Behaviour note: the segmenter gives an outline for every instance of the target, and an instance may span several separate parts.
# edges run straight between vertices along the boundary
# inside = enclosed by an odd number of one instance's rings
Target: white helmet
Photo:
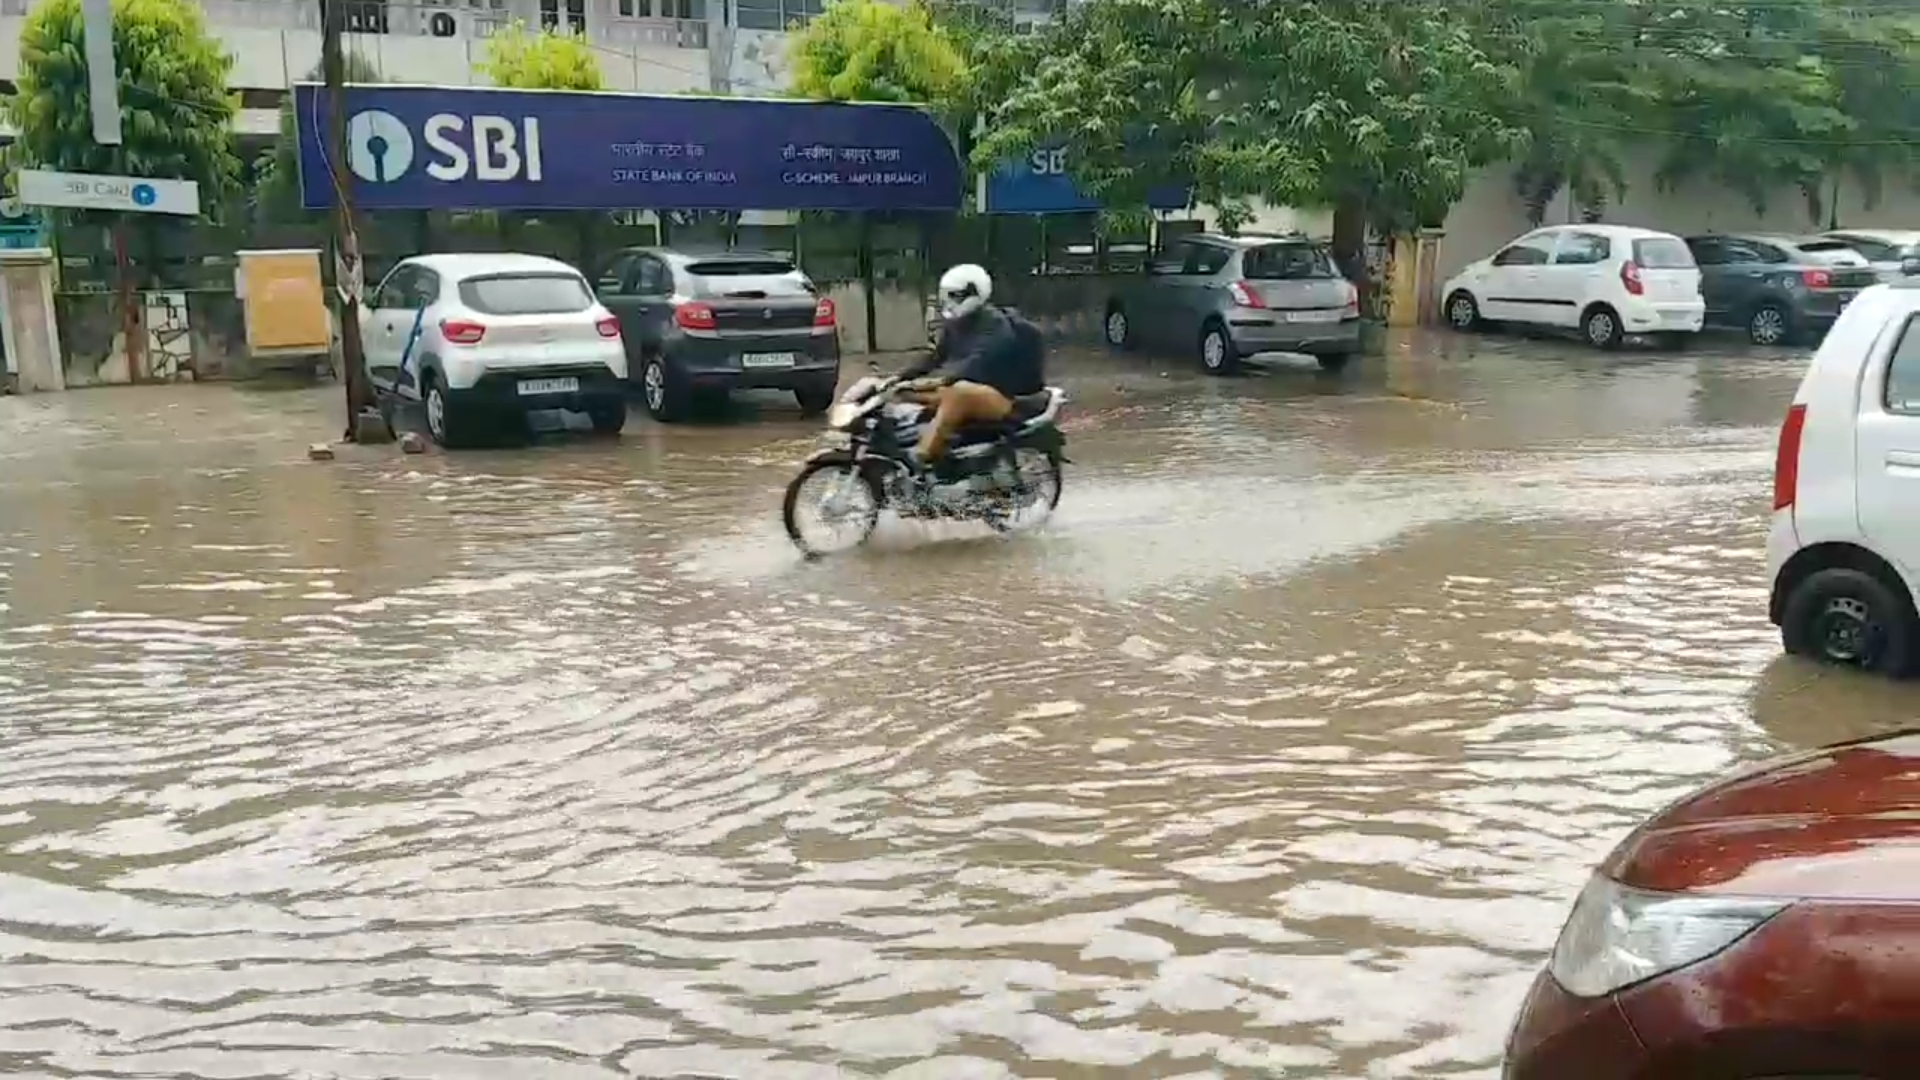
[[[975,264],[961,264],[951,268],[942,275],[939,284],[939,302],[942,319],[952,321],[967,316],[985,305],[992,292],[991,278],[984,268]]]

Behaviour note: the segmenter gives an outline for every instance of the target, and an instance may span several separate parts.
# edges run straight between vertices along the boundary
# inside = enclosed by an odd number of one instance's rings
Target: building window
[[[586,33],[585,0],[540,0],[541,25],[543,29],[557,32],[582,34]]]
[[[380,0],[347,0],[344,11],[345,31],[351,33],[368,33],[385,34],[390,32],[387,4]]]
[[[737,0],[738,25],[743,29],[762,30],[781,30],[809,21],[823,10],[823,0]]]

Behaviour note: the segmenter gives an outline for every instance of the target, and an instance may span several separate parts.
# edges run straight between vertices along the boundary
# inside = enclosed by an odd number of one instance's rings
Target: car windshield
[[[1660,238],[1644,238],[1633,241],[1634,262],[1643,269],[1694,269],[1697,265],[1687,245],[1678,239]]]
[[[815,291],[810,281],[792,264],[783,260],[765,259],[754,260],[735,259],[694,262],[685,267],[701,294],[711,296],[756,298],[798,298],[813,296]]]
[[[1300,244],[1275,244],[1249,248],[1243,254],[1243,275],[1248,280],[1317,280],[1330,279],[1338,276],[1327,251],[1320,246]]]
[[[478,312],[496,315],[526,315],[575,313],[586,310],[593,302],[593,296],[583,278],[565,273],[512,273],[469,278],[459,284],[459,294],[464,305]]]

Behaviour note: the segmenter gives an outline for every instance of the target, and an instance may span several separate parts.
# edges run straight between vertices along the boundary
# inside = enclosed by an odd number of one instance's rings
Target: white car
[[[1698,267],[1684,242],[1672,234],[1619,225],[1587,224],[1546,227],[1523,235],[1488,258],[1471,264],[1444,285],[1441,293],[1446,320],[1455,328],[1466,332],[1486,324],[1526,324],[1578,331],[1587,342],[1607,350],[1618,346],[1626,335],[1659,335],[1676,346],[1701,330],[1705,312]]]
[[[1920,257],[1920,231],[1905,230],[1843,229],[1822,233],[1824,237],[1845,242],[1869,261],[1883,282],[1892,282],[1905,277],[1905,262]]]
[[[565,263],[545,257],[519,254],[477,253],[414,256],[396,264],[362,307],[361,328],[366,367],[384,413],[403,402],[422,405],[430,437],[445,447],[468,444],[505,423],[522,424],[530,411],[562,409],[586,413],[599,433],[617,433],[625,426],[628,365],[618,319],[600,303],[582,273]]]
[[[1788,652],[1893,675],[1912,671],[1920,638],[1914,590],[1920,568],[1920,279],[1868,287],[1842,312],[1815,353],[1779,433],[1774,480],[1773,514],[1768,542],[1769,612]]]

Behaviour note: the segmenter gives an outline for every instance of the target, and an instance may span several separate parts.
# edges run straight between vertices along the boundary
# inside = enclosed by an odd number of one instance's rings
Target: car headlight
[[[1566,991],[1578,997],[1599,997],[1698,962],[1721,952],[1789,906],[1790,901],[1737,897],[1698,896],[1641,891],[1596,874],[1579,896],[1555,946],[1548,970]]]

